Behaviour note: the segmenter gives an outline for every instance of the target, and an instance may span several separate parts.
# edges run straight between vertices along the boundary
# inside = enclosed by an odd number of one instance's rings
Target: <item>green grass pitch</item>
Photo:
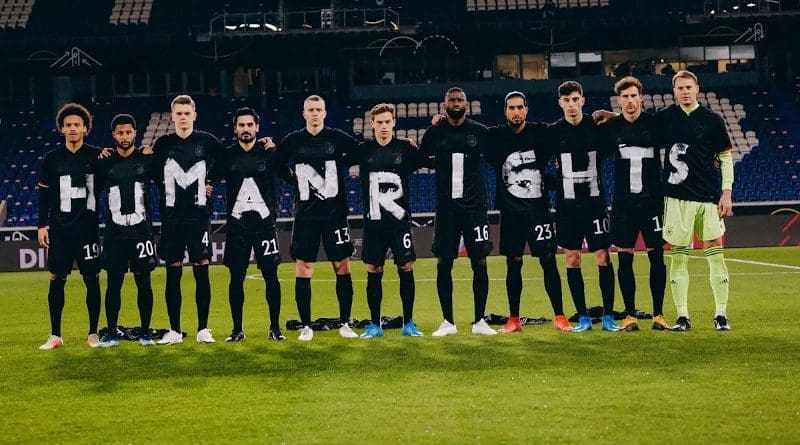
[[[404,339],[397,330],[387,330],[381,340],[341,339],[336,332],[317,332],[312,343],[298,342],[293,331],[283,343],[267,342],[266,307],[261,280],[246,280],[245,343],[228,345],[222,341],[230,330],[226,269],[212,267],[212,301],[210,325],[219,343],[204,346],[194,342],[195,312],[191,271],[186,267],[183,279],[183,323],[190,336],[181,346],[143,348],[131,341],[109,350],[92,350],[85,346],[86,315],[81,279],[74,273],[68,281],[63,326],[65,348],[49,352],[36,350],[48,335],[47,273],[0,273],[0,443],[354,443],[372,441],[384,443],[796,443],[800,441],[799,375],[800,248],[727,249],[726,258],[731,277],[729,315],[733,331],[720,333],[712,330],[713,303],[702,251],[693,251],[689,300],[694,329],[685,333],[651,331],[645,320],[639,333],[610,333],[597,330],[581,334],[557,332],[550,325],[525,327],[523,333],[482,338],[469,333],[472,305],[469,262],[457,261],[454,295],[458,335],[439,339],[429,336],[442,320],[435,289],[434,260],[419,260],[416,270],[417,286],[416,320],[426,337]],[[536,260],[525,260],[522,315],[552,317]],[[332,272],[327,264],[319,264],[313,285],[312,317],[337,315]],[[489,312],[507,314],[504,259],[490,258]],[[284,294],[282,320],[297,318],[292,264],[280,266]],[[368,318],[363,265],[354,261],[354,318]],[[163,291],[164,268],[154,272],[154,327],[168,326]],[[395,271],[386,269],[384,289],[384,314],[398,315],[401,311]],[[636,255],[638,308],[650,311],[646,255]],[[126,278],[120,324],[138,325],[133,279]],[[600,304],[596,267],[591,256],[585,255],[584,272],[589,306]],[[675,311],[668,288],[665,304],[667,318],[674,321]],[[565,309],[569,315],[574,309],[564,281]],[[618,292],[616,309],[623,308]]]

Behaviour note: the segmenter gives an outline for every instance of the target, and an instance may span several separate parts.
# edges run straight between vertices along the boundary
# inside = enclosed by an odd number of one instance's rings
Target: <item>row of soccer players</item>
[[[727,278],[719,242],[724,226],[719,218],[730,211],[731,160],[722,154],[723,185],[714,184],[714,157],[730,148],[723,124],[696,103],[697,81],[691,73],[680,72],[673,81],[680,104],[654,117],[641,112],[641,83],[628,77],[615,85],[624,114],[599,127],[582,113],[583,95],[578,82],[566,82],[559,87],[559,102],[565,117],[550,126],[526,121],[528,99],[520,92],[508,93],[503,104],[508,124],[489,129],[465,117],[466,93],[457,87],[446,92],[446,117],[427,132],[419,148],[393,137],[394,107],[379,103],[370,113],[376,137],[359,145],[349,134],[325,126],[325,100],[315,95],[304,100],[305,128],[289,134],[278,146],[257,144],[258,116],[252,109],[239,109],[234,116],[235,143],[226,149],[210,134],[194,130],[195,104],[189,96],[177,96],[171,106],[176,132],[157,139],[152,157],[134,148],[137,125],[130,115],[117,115],[111,125],[117,150],[98,162],[99,150],[83,142],[92,118],[79,104],[66,105],[56,117],[67,144],[45,155],[40,180],[40,243],[49,248],[51,335],[41,349],[61,347],[60,326],[64,282],[76,260],[86,283],[90,323],[89,346],[119,344],[113,335],[102,344],[96,334],[100,308],[99,265],[109,273],[106,307],[110,331],[115,332],[123,276],[128,269],[135,273],[143,332],[148,332],[153,297],[148,276],[157,263],[151,232],[147,185],[151,179],[159,185],[162,222],[159,256],[167,263],[166,299],[171,329],[158,343],[182,343],[180,320],[182,260],[186,251],[193,265],[198,311],[197,342],[214,342],[207,325],[211,289],[208,281],[210,188],[214,180],[227,179],[228,228],[224,262],[231,272],[229,295],[234,327],[228,341],[244,340],[242,325],[243,281],[252,248],[264,278],[270,311],[270,339],[284,339],[279,327],[280,285],[277,278],[278,246],[275,228],[274,176],[295,183],[295,221],[290,255],[296,260],[295,296],[302,324],[299,339],[311,340],[311,280],[320,240],[335,271],[342,337],[358,337],[349,324],[353,293],[349,262],[353,249],[348,227],[344,180],[350,165],[359,165],[365,206],[364,258],[368,268],[367,296],[372,322],[361,337],[380,337],[381,278],[387,250],[391,250],[399,273],[404,322],[402,335],[422,336],[413,319],[415,252],[406,192],[409,174],[421,167],[436,167],[437,198],[434,252],[438,258],[437,287],[444,320],[433,336],[456,334],[452,308],[452,267],[462,235],[472,264],[475,311],[472,333],[490,335],[497,333],[483,321],[488,290],[486,258],[491,249],[480,159],[485,157],[497,172],[498,206],[501,210],[501,253],[508,258],[507,287],[511,317],[501,332],[521,331],[519,311],[522,257],[526,243],[541,263],[558,330],[589,331],[579,253],[584,239],[597,260],[604,310],[603,329],[620,330],[613,320],[614,275],[608,252],[613,225],[615,243],[621,247],[619,278],[628,317],[622,326],[636,330],[632,249],[639,232],[643,233],[650,257],[655,329],[668,329],[662,306],[665,283],[661,230],[673,247],[672,286],[679,317],[674,329],[690,329],[686,304],[688,277],[685,261],[694,226],[706,244],[717,307],[715,326],[726,330]],[[579,316],[579,325],[571,328],[563,313],[560,278],[555,261],[556,242],[566,250],[568,284]],[[602,191],[600,161],[611,154],[617,159],[614,222],[610,224]],[[557,159],[557,232],[549,216],[544,168],[551,157]],[[99,255],[95,189],[108,188],[109,206],[102,260]],[[671,146],[662,191],[658,146]],[[667,194],[667,224],[662,224],[663,192]],[[154,343],[145,335],[141,344]]]

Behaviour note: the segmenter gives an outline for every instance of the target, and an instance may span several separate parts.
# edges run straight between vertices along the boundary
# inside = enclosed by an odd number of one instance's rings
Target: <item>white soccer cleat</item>
[[[304,326],[300,329],[300,333],[298,339],[298,340],[305,341],[311,341],[313,338],[314,334],[312,329],[308,326]]]
[[[482,319],[476,323],[472,323],[472,333],[478,335],[496,335],[497,331],[492,328],[487,324],[485,320]]]
[[[50,335],[45,343],[38,347],[41,350],[48,350],[55,349],[63,347],[63,340],[60,336]]]
[[[178,344],[183,342],[183,336],[181,333],[171,330],[170,330],[162,337],[163,338],[156,343],[159,345],[167,345]]]
[[[102,343],[97,333],[88,335],[87,340],[87,344],[90,348],[94,348],[101,347]]]
[[[207,327],[197,332],[196,336],[196,340],[198,343],[202,343],[206,344],[210,343],[214,343],[217,341],[213,337],[211,332]]]
[[[444,319],[439,328],[431,334],[434,337],[441,337],[449,335],[453,335],[457,333],[456,325]]]
[[[339,329],[339,333],[341,337],[346,338],[357,338],[359,337],[357,333],[350,327],[348,323],[344,323]]]

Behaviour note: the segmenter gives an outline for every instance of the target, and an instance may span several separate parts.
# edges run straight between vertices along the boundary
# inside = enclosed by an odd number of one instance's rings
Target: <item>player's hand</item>
[[[722,218],[732,215],[732,205],[731,190],[723,190],[719,201],[718,208],[719,217]]]
[[[596,124],[603,124],[617,115],[618,114],[605,110],[597,110],[592,113],[592,118]]]
[[[113,152],[113,150],[109,148],[104,148],[100,153],[98,156],[98,159],[102,159],[107,158],[111,156]]]
[[[213,186],[209,184],[208,183],[205,187],[207,197],[211,197],[213,190]]]
[[[258,142],[264,145],[265,150],[269,150],[274,148],[277,146],[274,142],[272,137],[263,137],[259,139],[258,138]]]
[[[152,146],[148,145],[143,145],[142,144],[141,149],[142,154],[147,155],[152,155],[154,152]]]
[[[37,232],[39,232],[37,234],[38,240],[40,247],[49,248],[49,233],[47,228],[39,228]]]
[[[446,118],[445,115],[437,113],[438,114],[433,115],[431,119],[431,125],[435,126],[439,124],[440,122]]]

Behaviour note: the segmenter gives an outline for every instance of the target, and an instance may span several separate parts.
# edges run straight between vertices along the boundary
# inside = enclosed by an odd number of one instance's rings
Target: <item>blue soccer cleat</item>
[[[572,328],[572,332],[583,332],[587,331],[592,330],[592,322],[590,316],[580,316],[578,324]]]
[[[104,348],[113,347],[119,346],[120,342],[119,337],[112,335],[113,336],[109,336],[101,343],[97,346]]]
[[[415,323],[411,320],[402,327],[401,336],[421,337],[425,335],[418,329]]]
[[[616,332],[622,330],[622,326],[621,328],[614,320],[612,315],[602,315],[602,329],[605,331]]]
[[[141,346],[152,346],[156,344],[149,335],[143,335],[139,337],[139,342]]]
[[[381,327],[372,323],[370,323],[360,337],[364,339],[381,337],[383,336],[383,332]]]

